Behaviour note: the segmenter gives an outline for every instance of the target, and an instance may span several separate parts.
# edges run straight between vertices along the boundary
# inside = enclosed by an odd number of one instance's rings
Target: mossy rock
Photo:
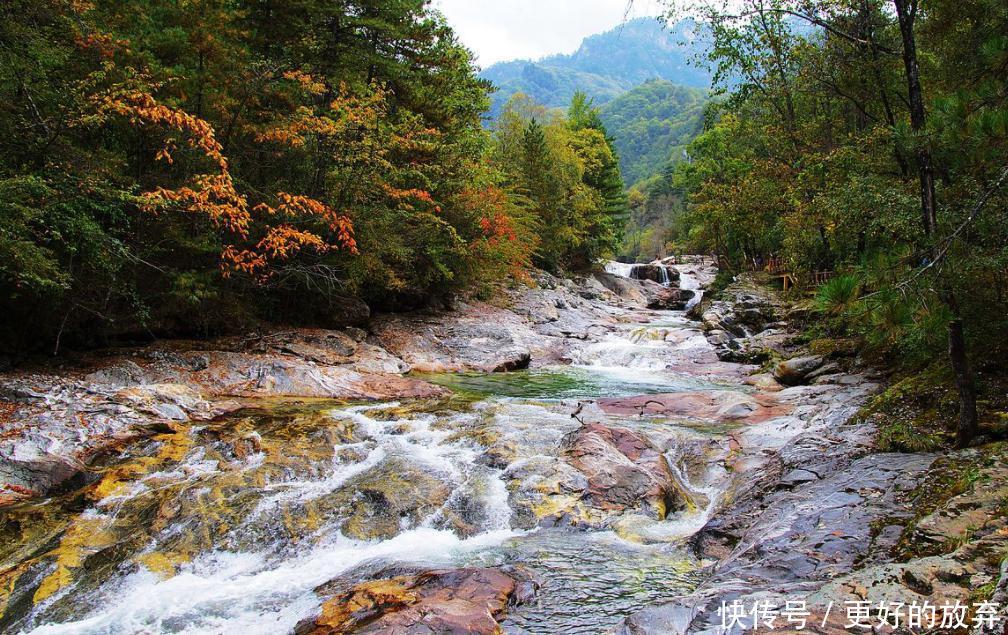
[[[414,526],[441,507],[452,491],[446,483],[419,467],[399,457],[392,457],[379,465],[349,480],[330,501],[345,517],[340,530],[349,537],[362,540],[389,539],[400,533],[405,525]]]
[[[897,557],[904,560],[912,558],[950,553],[974,538],[973,531],[984,525],[984,533],[994,526],[991,521],[1008,518],[1008,484],[1004,477],[1008,463],[1005,442],[998,442],[943,456],[936,460],[910,496],[915,516],[905,527],[895,549]],[[1003,546],[991,554],[996,565],[1005,554]]]
[[[859,353],[863,343],[858,338],[822,338],[813,340],[808,343],[808,349],[812,354],[821,356],[826,358],[833,359],[844,357],[854,357]]]
[[[884,452],[924,452],[935,451],[949,445],[952,439],[958,408],[957,397],[949,371],[938,364],[923,371],[903,378],[870,401],[856,416],[857,421],[872,421],[879,428],[875,446]]]

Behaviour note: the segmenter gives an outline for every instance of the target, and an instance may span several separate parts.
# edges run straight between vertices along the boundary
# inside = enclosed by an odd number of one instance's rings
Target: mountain
[[[620,159],[621,171],[626,184],[630,185],[659,173],[669,161],[681,155],[686,146],[699,132],[703,123],[703,109],[708,97],[706,90],[681,86],[666,80],[651,80],[636,87],[603,105],[600,111],[601,118],[612,138]]]
[[[709,72],[689,65],[692,57],[703,50],[695,22],[683,20],[668,28],[656,18],[636,18],[606,32],[585,38],[576,52],[569,55],[553,55],[537,61],[521,60],[497,63],[484,70],[480,75],[499,88],[494,96],[490,116],[495,117],[509,97],[516,92],[525,93],[540,103],[552,107],[565,107],[575,91],[582,90],[599,106],[651,79],[663,79],[688,87],[708,88],[712,79]]]

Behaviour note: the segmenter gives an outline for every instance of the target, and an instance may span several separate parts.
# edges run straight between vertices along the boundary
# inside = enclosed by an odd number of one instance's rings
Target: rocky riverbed
[[[22,633],[277,633],[655,633],[722,632],[721,602],[806,600],[821,633],[843,631],[842,610],[822,621],[827,606],[848,601],[964,600],[1003,592],[998,569],[1003,551],[1006,465],[997,446],[948,455],[876,453],[874,421],[856,414],[880,388],[881,377],[839,345],[828,352],[804,349],[795,329],[807,315],[743,278],[713,301],[700,298],[716,271],[698,260],[565,280],[539,273],[528,287],[503,289],[494,302],[457,302],[452,308],[374,317],[364,328],[288,330],[207,341],[171,341],[133,349],[104,351],[0,377],[0,631]]]

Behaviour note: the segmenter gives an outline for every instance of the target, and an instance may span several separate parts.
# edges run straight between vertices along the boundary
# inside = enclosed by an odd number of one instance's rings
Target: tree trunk
[[[948,334],[949,354],[960,399],[960,407],[957,434],[957,446],[961,448],[966,447],[975,439],[978,433],[978,417],[976,405],[976,394],[974,378],[967,354],[962,319],[957,314],[950,322],[948,326]]]
[[[879,94],[887,124],[894,130],[896,126],[896,118],[888,96],[888,91],[879,69],[881,61],[879,47],[875,37],[875,30],[872,13],[867,0],[863,0],[860,8],[866,24],[866,37],[872,57],[872,70]],[[903,178],[907,179],[910,174],[909,166],[898,145],[894,143],[894,156]]]
[[[906,74],[911,123],[912,130],[920,136],[924,133],[926,122],[922,88],[920,79],[914,32],[914,24],[918,8],[917,0],[893,0],[896,10],[902,39],[903,57]],[[925,140],[917,139],[918,146],[916,156],[920,185],[921,207],[921,218],[926,237],[931,240],[935,234],[937,222],[933,164],[931,155]]]
[[[961,448],[967,445],[976,437],[978,430],[978,419],[975,382],[969,362],[962,320],[954,294],[947,288],[939,292],[940,298],[951,311],[954,317],[948,325],[948,352],[959,396],[960,408],[957,436],[957,443]],[[918,8],[918,0],[893,0],[900,28],[906,77],[912,130],[921,138],[926,128],[926,118],[914,34],[914,24]],[[937,228],[937,220],[933,162],[926,140],[918,137],[916,155],[920,185],[921,207],[921,219],[925,237],[934,260],[934,240]]]

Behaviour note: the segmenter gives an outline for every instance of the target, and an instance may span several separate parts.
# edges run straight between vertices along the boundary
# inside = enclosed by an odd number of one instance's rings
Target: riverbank
[[[690,538],[691,548],[706,564],[703,583],[686,595],[642,611],[626,620],[620,633],[729,633],[763,630],[823,633],[850,632],[858,622],[877,632],[1003,633],[1006,623],[1005,588],[1008,583],[1008,464],[1003,441],[963,450],[939,452],[892,452],[889,430],[908,426],[891,420],[914,412],[881,413],[877,404],[892,398],[877,396],[887,380],[862,360],[850,342],[817,340],[799,346],[801,325],[814,318],[803,308],[789,307],[747,277],[732,283],[712,306],[697,314],[720,359],[756,362],[771,370],[773,379],[757,372],[750,380],[764,386],[779,385],[778,402],[794,406],[790,415],[750,426],[738,436],[732,460],[739,467],[738,487],[706,525]],[[924,607],[925,617],[910,629],[907,620],[911,606]],[[785,609],[789,601],[798,603],[789,618]],[[870,607],[868,615],[857,618],[858,607]],[[928,605],[938,610],[927,618]],[[805,415],[804,423],[789,419]]]
[[[136,348],[102,350],[0,375],[0,505],[37,497],[86,470],[94,459],[173,425],[208,421],[264,399],[317,399],[372,400],[435,397],[446,393],[442,388],[409,375],[416,372],[505,371],[561,359],[569,348],[568,340],[581,341],[615,327],[616,322],[635,319],[634,311],[661,290],[655,285],[633,283],[602,273],[575,282],[537,273],[535,288],[503,289],[496,305],[482,302],[459,303],[453,309],[376,316],[367,330],[351,327],[342,330],[294,329],[207,340],[168,340]]]
[[[995,587],[1002,526],[996,512],[1005,469],[993,447],[949,455],[877,453],[873,419],[857,417],[883,380],[842,346],[820,356],[803,349],[794,325],[806,316],[765,289],[741,278],[713,301],[690,303],[675,289],[700,290],[714,280],[714,268],[696,261],[649,272],[673,286],[603,274],[568,281],[540,273],[532,287],[506,290],[495,303],[459,303],[450,310],[375,317],[367,329],[297,330],[204,342],[175,342],[86,356],[65,367],[8,374],[2,380],[6,414],[0,448],[7,487],[1,628],[31,633],[242,630],[257,632],[361,633],[423,625],[435,632],[718,632],[720,602],[807,598],[812,612],[853,597],[882,600],[966,598]],[[677,310],[647,309],[673,301]]]

